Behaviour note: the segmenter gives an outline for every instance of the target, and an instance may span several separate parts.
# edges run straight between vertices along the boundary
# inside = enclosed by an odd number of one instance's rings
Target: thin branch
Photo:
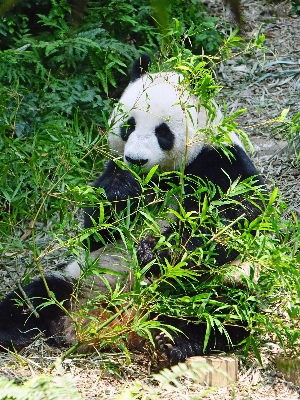
[[[208,243],[213,241],[224,233],[229,229],[241,219],[245,217],[245,213],[244,213],[241,215],[229,224],[227,225],[220,231],[211,237],[208,241]]]

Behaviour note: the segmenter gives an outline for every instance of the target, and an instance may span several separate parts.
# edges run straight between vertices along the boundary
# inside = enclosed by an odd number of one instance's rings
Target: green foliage
[[[294,150],[298,160],[299,160],[300,156],[300,133],[299,135],[300,129],[300,113],[298,113],[288,120],[288,118],[279,126],[278,130],[282,132],[283,134],[287,139],[291,148]]]
[[[7,380],[1,377],[0,378],[0,400],[34,400],[45,399],[49,400],[62,399],[78,400],[82,399],[76,388],[72,379],[71,375],[65,374],[66,375],[53,377],[44,375],[35,376],[21,385],[16,384],[13,380]]]
[[[258,189],[254,191],[252,182],[255,178],[232,182],[229,190],[225,193],[210,183],[201,182],[193,195],[199,207],[199,213],[187,213],[182,206],[185,195],[183,180],[195,179],[182,176],[182,172],[178,172],[181,183],[180,187],[169,183],[169,173],[161,173],[154,168],[139,179],[146,194],[153,193],[154,197],[150,204],[141,198],[138,209],[133,215],[130,208],[116,217],[116,223],[101,222],[113,232],[121,234],[123,244],[130,254],[130,263],[135,274],[135,286],[132,293],[126,294],[121,291],[109,298],[109,306],[113,305],[120,309],[128,295],[138,317],[129,328],[141,335],[151,338],[151,329],[157,327],[157,321],[147,321],[150,312],[205,322],[207,326],[207,340],[212,330],[217,329],[227,334],[223,324],[235,324],[244,323],[249,327],[250,335],[245,344],[246,352],[251,348],[260,360],[258,333],[275,333],[284,346],[295,348],[299,335],[296,323],[299,276],[298,244],[299,224],[282,219],[281,215],[286,206],[282,201],[277,200],[278,194],[276,189],[266,200]],[[215,111],[212,99],[218,88],[204,62],[197,56],[186,57],[189,51],[179,46],[175,49],[177,56],[168,60],[166,65],[184,73],[186,87],[193,87],[193,94],[197,95],[213,117]],[[160,267],[160,277],[146,286],[142,283],[151,264],[140,270],[136,260],[135,247],[132,242],[137,243],[146,236],[156,237],[158,241],[155,250],[172,249],[171,262],[156,260]],[[198,134],[201,139],[221,147],[229,158],[231,149],[223,144],[230,144],[230,132],[235,131],[247,142],[247,137],[238,129],[234,119],[241,111],[232,116],[226,116],[216,128],[209,125]],[[262,215],[249,224],[241,216],[234,223],[239,226],[238,232],[233,225],[222,219],[220,209],[237,204],[241,195],[251,203],[262,207]],[[219,267],[215,265],[215,243],[221,243],[227,247],[229,251],[237,250],[241,255],[241,262],[249,262],[248,274],[241,268],[228,265]],[[181,232],[184,227],[188,227],[191,237],[198,237],[203,244],[198,248],[190,250],[181,246]],[[288,306],[291,325],[265,310],[272,309],[277,301]],[[162,220],[172,224],[175,217],[180,223],[180,228],[169,237],[164,236],[157,221]],[[152,182],[156,172],[169,188],[166,192],[160,191]],[[119,326],[111,343],[116,343],[121,331]],[[240,275],[241,284],[235,284],[235,274]],[[208,84],[191,85],[199,80]],[[188,114],[188,104],[182,104],[185,108]],[[126,336],[127,327],[123,327],[123,332]],[[228,287],[228,282],[234,283],[232,287]],[[216,192],[220,198],[215,200]],[[111,209],[114,214],[114,204]],[[161,330],[168,328],[161,326]],[[259,37],[257,43],[261,43]]]
[[[0,182],[0,202],[2,209],[0,224],[1,228],[1,252],[8,248],[21,251],[24,245],[19,238],[32,221],[31,226],[35,225],[36,220],[51,223],[54,230],[58,229],[62,233],[73,220],[74,207],[67,206],[68,201],[63,194],[68,184],[84,186],[95,178],[90,172],[94,169],[99,170],[102,166],[102,152],[106,149],[101,140],[94,140],[93,129],[87,127],[82,131],[78,125],[78,117],[76,113],[72,122],[58,115],[55,120],[43,125],[30,138],[23,135],[17,138],[10,134],[15,124],[14,112],[10,121],[0,127],[0,164],[2,172]]]
[[[18,136],[22,134],[32,135],[36,125],[46,124],[59,114],[70,120],[76,110],[80,107],[80,123],[92,122],[104,126],[103,113],[107,113],[110,106],[108,96],[118,96],[120,88],[127,82],[124,77],[132,60],[145,51],[153,53],[158,51],[162,40],[152,16],[153,12],[148,0],[138,1],[121,1],[117,0],[100,2],[88,1],[81,19],[77,21],[74,5],[66,0],[38,0],[31,2],[20,0],[13,10],[5,14],[0,20],[0,71],[1,92],[10,91],[15,92],[16,96],[7,98],[6,106],[13,111],[18,105],[17,118],[13,133]],[[171,4],[164,12],[182,22],[179,35],[184,33],[188,26],[193,23],[198,27],[193,34],[193,50],[202,54],[202,47],[208,52],[216,52],[220,41],[220,36],[214,28],[215,19],[204,14],[204,10],[202,4],[193,0],[186,2],[179,0]],[[168,21],[168,28],[172,26],[172,21]]]
[[[296,1],[292,1],[292,9],[295,14],[300,15],[300,5],[298,0]]]
[[[275,334],[284,348],[296,351],[300,333],[297,326],[299,315],[299,250],[298,239],[300,231],[297,220],[286,221],[281,218],[282,211],[287,207],[282,201],[276,199],[277,195],[276,189],[266,202],[257,190],[254,194],[249,181],[245,182],[234,182],[227,193],[223,193],[218,201],[211,200],[218,189],[211,185],[202,184],[200,192],[195,192],[194,197],[199,204],[200,214],[174,211],[174,198],[179,199],[177,204],[180,209],[180,189],[172,187],[164,193],[155,190],[155,198],[150,205],[141,200],[139,207],[128,224],[128,210],[120,214],[113,225],[104,220],[100,226],[106,226],[113,233],[121,233],[122,245],[128,253],[127,259],[135,277],[135,284],[132,292],[126,293],[120,285],[107,296],[95,292],[95,299],[79,312],[78,318],[90,318],[90,323],[83,328],[78,324],[78,338],[81,343],[96,338],[100,340],[100,347],[113,346],[124,346],[123,340],[131,330],[152,340],[152,329],[159,329],[167,333],[168,326],[162,325],[155,320],[149,320],[150,313],[174,316],[188,320],[207,323],[207,340],[213,329],[226,333],[223,323],[232,325],[244,323],[249,327],[250,335],[245,341],[245,351],[252,349],[260,361],[259,344],[266,334]],[[137,243],[146,236],[158,237],[157,250],[172,249],[171,262],[156,260],[160,267],[160,277],[145,285],[145,276],[152,263],[141,270],[136,262],[136,247],[133,243]],[[241,193],[256,203],[264,201],[263,214],[250,224],[240,218],[238,231],[222,219],[219,209],[233,202]],[[181,246],[180,230],[166,238],[160,230],[157,220],[172,221],[171,215],[178,217],[183,225],[191,230],[191,237],[197,236],[204,244],[199,248],[189,250]],[[227,265],[215,266],[215,242],[221,243],[227,247],[228,251],[237,250],[241,253],[241,266]],[[105,323],[87,315],[89,310],[99,303],[108,305],[103,311],[108,318]],[[129,310],[134,310],[134,317],[128,324],[118,323],[113,327],[109,324]],[[101,278],[97,264],[87,262],[84,266],[84,277],[96,275]],[[284,309],[288,315],[283,321],[280,316]],[[279,314],[274,313],[274,307],[281,307]],[[163,178],[167,184],[170,175],[165,174]],[[206,235],[213,225],[215,231]],[[200,235],[200,227],[206,229]],[[247,270],[242,267],[246,262]],[[146,192],[154,189],[150,186]],[[236,282],[236,274],[240,278]],[[214,241],[210,240],[213,233]],[[172,207],[167,206],[173,202]]]

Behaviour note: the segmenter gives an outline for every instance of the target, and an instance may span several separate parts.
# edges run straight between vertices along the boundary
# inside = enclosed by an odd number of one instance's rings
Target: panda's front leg
[[[158,277],[162,274],[161,267],[163,265],[165,265],[167,259],[170,263],[172,256],[170,249],[157,250],[153,250],[158,242],[158,239],[149,236],[145,238],[140,241],[137,250],[137,257],[139,265],[141,269],[148,265],[152,264],[146,273],[146,278],[153,277]],[[154,262],[152,261],[157,260]]]
[[[141,187],[136,177],[128,170],[121,169],[114,161],[110,160],[102,174],[97,179],[93,186],[96,188],[103,188],[106,195],[106,199],[115,205],[115,210],[118,214],[127,207],[127,198],[131,199],[131,211],[133,211],[137,205],[138,199],[142,192]],[[84,228],[87,229],[99,224],[100,212],[98,207],[89,207],[84,209]],[[104,246],[100,240],[96,240],[96,236],[92,235],[83,244],[92,252]],[[112,208],[109,206],[104,208],[104,212],[106,219],[106,223],[111,223],[115,222],[113,217]],[[109,240],[110,241],[115,239],[107,229],[100,229],[96,232],[105,240]]]

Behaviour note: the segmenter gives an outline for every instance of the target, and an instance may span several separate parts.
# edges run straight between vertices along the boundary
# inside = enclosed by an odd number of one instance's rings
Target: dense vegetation
[[[87,185],[99,174],[108,152],[106,142],[107,117],[112,105],[112,98],[118,96],[127,79],[128,66],[139,53],[147,51],[157,59],[153,69],[172,67],[182,71],[195,91],[207,104],[219,89],[208,66],[215,62],[215,58],[202,55],[203,50],[218,57],[229,56],[231,45],[241,46],[241,41],[233,35],[220,47],[221,37],[215,28],[215,19],[206,16],[198,1],[173,1],[170,12],[160,13],[159,4],[133,0],[129,1],[86,2],[81,10],[77,9],[79,2],[38,0],[34,3],[21,0],[13,10],[7,10],[0,23],[1,44],[0,49],[0,168],[2,172],[0,182],[0,204],[2,208],[0,224],[2,264],[6,271],[21,268],[23,282],[28,281],[31,275],[46,266],[48,259],[53,260],[68,251],[76,253],[87,234],[74,219],[74,212],[88,203],[99,203],[99,194]],[[251,332],[246,348],[252,346],[259,357],[257,332],[276,333],[281,343],[293,347],[300,336],[294,319],[299,313],[299,252],[298,248],[299,226],[295,215],[287,221],[280,218],[286,204],[276,201],[277,190],[265,201],[266,209],[262,216],[244,228],[241,235],[222,224],[218,216],[218,206],[232,203],[234,194],[249,192],[249,182],[233,182],[231,193],[223,193],[219,202],[207,202],[219,188],[211,186],[203,187],[195,196],[203,197],[201,217],[185,214],[183,210],[175,215],[194,229],[213,220],[218,234],[217,239],[242,252],[242,260],[251,261],[250,276],[244,278],[245,288],[235,287],[228,291],[224,282],[229,279],[227,267],[216,269],[214,262],[214,249],[209,240],[205,250],[196,255],[203,263],[210,276],[207,280],[197,282],[200,272],[192,272],[184,268],[187,258],[196,256],[178,251],[182,259],[175,265],[162,265],[162,278],[146,287],[142,283],[146,271],[140,271],[136,263],[135,245],[145,234],[159,235],[156,218],[168,219],[171,211],[168,206],[174,197],[179,199],[179,211],[184,193],[183,188],[173,187],[166,193],[156,192],[156,200],[150,206],[141,200],[137,213],[130,215],[130,209],[118,217],[118,225],[112,224],[109,228],[120,233],[133,264],[136,280],[134,292],[129,301],[144,317],[136,319],[131,327],[120,327],[113,332],[100,331],[91,320],[91,326],[78,331],[80,341],[90,333],[99,335],[104,343],[113,342],[131,329],[146,335],[157,322],[148,320],[142,311],[153,310],[183,317],[195,317],[208,323],[208,333],[213,329],[222,329],[221,322],[235,323],[239,321],[247,322]],[[229,132],[238,128],[230,115],[219,128],[219,135],[209,140],[221,143]],[[128,297],[121,289],[111,293],[110,304],[120,309]],[[289,315],[288,324],[269,311],[278,303],[281,310]],[[166,281],[174,278],[183,290],[179,293],[171,293]],[[140,180],[143,187],[147,187],[155,170]],[[86,274],[98,273],[93,263],[87,262]],[[245,47],[245,51],[261,45],[261,37]],[[167,247],[172,244],[161,235],[159,244]],[[256,280],[256,269],[260,269],[260,279]],[[179,244],[180,240],[176,236],[171,239]],[[99,293],[96,302],[104,297]],[[177,18],[172,21],[169,14]]]
[[[161,40],[161,34],[152,16],[152,9],[148,2],[122,1],[93,2],[77,2],[38,0],[34,2],[19,1],[13,9],[9,9],[10,2],[6,2],[7,9],[0,22],[0,83],[1,157],[1,203],[7,213],[2,231],[10,235],[23,218],[27,224],[39,214],[39,218],[47,219],[61,207],[59,200],[51,202],[51,210],[49,206],[49,191],[60,190],[72,181],[76,186],[92,182],[100,169],[103,158],[100,142],[112,102],[111,96],[117,97],[127,82],[128,68],[140,52],[158,53]],[[176,27],[179,36],[185,31],[187,23],[202,22],[201,28],[193,29],[193,40],[199,52],[205,47],[210,52],[217,50],[220,35],[214,30],[214,18],[204,18],[203,9],[196,1],[187,2],[172,2],[172,13],[182,20]],[[24,246],[18,242],[19,234],[14,234],[13,246]]]
[[[4,90],[8,90],[6,107],[11,108],[10,116],[5,122],[11,126],[15,135],[32,134],[35,128],[50,122],[57,118],[57,114],[62,115],[66,121],[73,116],[77,108],[80,108],[80,122],[95,123],[103,126],[103,114],[108,112],[111,96],[117,97],[127,80],[128,65],[142,52],[158,53],[162,34],[155,23],[151,7],[148,1],[121,1],[87,2],[82,15],[76,14],[75,7],[66,0],[56,1],[45,0],[32,2],[20,1],[14,9],[4,15],[0,23],[1,44],[0,77]],[[203,9],[198,1],[192,0],[187,3],[179,0],[172,3],[172,15],[180,21],[179,29],[181,34],[193,23],[199,27],[194,30],[193,43],[196,51],[201,53],[203,48],[208,52],[216,52],[220,41],[220,36],[214,29],[215,18],[204,18]],[[18,113],[16,121],[12,120],[16,109]]]

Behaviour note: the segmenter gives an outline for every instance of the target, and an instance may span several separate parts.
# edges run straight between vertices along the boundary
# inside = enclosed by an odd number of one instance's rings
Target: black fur
[[[255,185],[260,187],[263,192],[264,181],[243,149],[236,145],[229,148],[232,155],[229,159],[221,150],[210,147],[204,147],[200,153],[192,163],[185,168],[184,175],[193,179],[185,182],[185,188],[184,209],[187,211],[195,211],[199,209],[199,204],[194,195],[198,187],[209,182],[211,182],[224,193],[227,192],[232,182],[238,179],[243,180],[254,176],[256,180]],[[230,223],[240,217],[244,214],[244,220],[253,221],[261,212],[262,203],[258,200],[255,204],[240,196],[235,198],[236,204],[229,206],[219,207],[219,213],[222,219],[225,224]],[[167,258],[170,262],[172,255],[170,250],[164,250],[157,252],[152,251],[158,241],[150,237],[144,239],[140,242],[137,254],[140,266],[144,267],[149,263],[157,258],[162,262]],[[228,251],[225,247],[220,244],[216,244],[214,249],[215,255],[214,259],[217,266],[222,265],[235,259],[238,254],[236,251]],[[184,249],[191,252],[198,248],[204,247],[202,238],[198,236],[190,239],[190,231],[187,225],[182,231],[182,245]],[[158,264],[154,263],[148,273],[158,277],[160,272],[160,268]],[[220,199],[220,193],[218,189],[212,201]],[[202,233],[211,234],[205,227]],[[173,231],[169,229],[165,234],[170,235]],[[190,263],[189,267],[198,267]],[[177,225],[174,229],[178,230]]]
[[[11,349],[19,350],[30,344],[39,333],[43,333],[46,337],[50,337],[59,333],[59,320],[64,314],[63,310],[54,304],[39,307],[44,303],[49,300],[48,294],[42,278],[39,278],[34,281],[23,288],[32,305],[39,315],[37,319],[29,309],[24,300],[23,296],[18,289],[8,294],[0,303],[0,350]],[[55,294],[56,300],[68,309],[70,297],[73,290],[73,283],[61,275],[56,274],[45,277],[50,291]]]
[[[135,129],[136,122],[135,121],[134,117],[130,117],[125,124],[121,127],[120,131],[120,135],[123,140],[126,141],[127,141],[130,135]]]
[[[239,178],[244,180],[252,176],[257,176],[257,184],[263,185],[264,182],[261,176],[259,176],[257,170],[250,159],[242,148],[237,145],[235,145],[229,148],[232,155],[230,159],[219,149],[207,146],[203,148],[195,160],[191,164],[186,167],[185,172],[186,175],[192,175],[211,182],[220,187],[224,193],[230,186],[230,180],[232,182]]]
[[[149,55],[147,54],[143,54],[136,60],[135,61],[133,64],[131,72],[131,82],[133,82],[138,79],[144,74],[148,72],[151,65],[151,59]]]
[[[133,210],[138,198],[141,193],[141,188],[138,181],[130,171],[121,169],[116,163],[110,160],[107,164],[105,170],[98,178],[93,186],[96,188],[103,188],[105,192],[107,200],[114,202],[116,211],[119,212],[123,210],[127,207],[127,199],[129,198],[133,199],[131,203]],[[99,222],[99,207],[92,207],[84,209],[84,227],[89,228],[93,227]],[[88,247],[91,252],[100,248],[105,244],[95,235],[91,235],[84,243],[86,247]],[[98,233],[104,241],[113,240],[110,232],[106,229],[99,229]],[[104,210],[106,216],[111,214],[111,209],[108,205]],[[108,224],[114,222],[113,216],[105,220]],[[102,201],[100,197],[98,201]]]
[[[162,123],[156,127],[155,130],[155,134],[157,138],[160,148],[165,151],[171,150],[173,148],[175,140],[175,136],[166,123]]]

